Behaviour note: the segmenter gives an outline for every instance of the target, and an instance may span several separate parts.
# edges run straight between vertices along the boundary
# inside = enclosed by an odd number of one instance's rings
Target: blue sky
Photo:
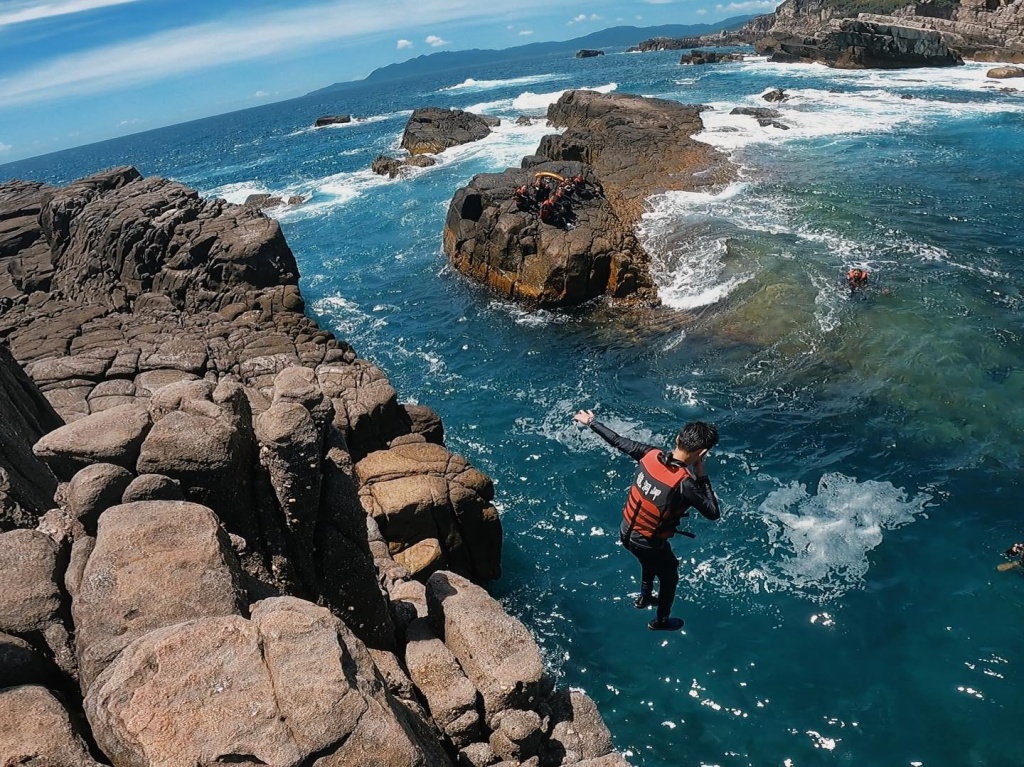
[[[522,0],[499,4],[469,0],[290,0],[47,0],[0,0],[0,163],[179,122],[294,97],[335,82],[360,79],[378,67],[434,51],[507,47],[540,41],[573,39],[610,26],[709,23],[732,16],[771,12],[779,0],[588,0],[577,2]]]

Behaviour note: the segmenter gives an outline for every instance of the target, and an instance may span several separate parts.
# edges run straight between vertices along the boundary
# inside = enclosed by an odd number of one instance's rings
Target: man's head
[[[677,450],[692,454],[696,454],[700,452],[709,450],[719,443],[719,436],[717,428],[712,424],[700,421],[688,422],[677,434],[675,445]]]

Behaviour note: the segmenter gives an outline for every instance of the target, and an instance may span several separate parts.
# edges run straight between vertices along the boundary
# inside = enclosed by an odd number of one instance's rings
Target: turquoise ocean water
[[[534,631],[560,684],[586,689],[599,705],[619,747],[635,765],[885,765],[953,767],[1024,764],[1024,576],[995,571],[1008,544],[1024,538],[1024,405],[1024,93],[1004,92],[979,63],[952,70],[849,72],[752,60],[702,68],[681,68],[674,53],[612,53],[587,61],[559,56],[289,101],[2,166],[0,176],[62,182],[125,162],[238,203],[253,192],[311,195],[309,203],[280,215],[312,314],[385,370],[403,398],[433,406],[445,420],[448,444],[494,478],[506,536],[504,575],[490,590]],[[652,319],[597,304],[563,314],[527,311],[490,296],[448,269],[439,242],[448,201],[475,173],[499,171],[533,151],[547,127],[513,125],[518,114],[540,117],[563,90],[580,86],[710,104],[703,139],[728,152],[741,170],[738,182],[714,194],[668,194],[652,200],[641,227],[667,308]],[[708,466],[726,512],[719,524],[694,519],[695,540],[676,539],[683,568],[676,613],[687,620],[683,634],[651,633],[631,603],[637,568],[614,534],[633,464],[570,423],[581,406],[633,438],[666,444],[682,422],[698,418],[716,421],[723,437]],[[394,152],[411,109],[430,105],[459,107],[501,116],[504,123],[488,139],[443,153],[438,166],[392,181],[367,170],[377,153]],[[733,106],[767,106],[759,94],[777,86],[792,94],[779,108],[786,131],[727,114]],[[838,286],[851,265],[870,269],[874,287],[859,301]],[[364,120],[313,131],[317,115],[342,112]]]

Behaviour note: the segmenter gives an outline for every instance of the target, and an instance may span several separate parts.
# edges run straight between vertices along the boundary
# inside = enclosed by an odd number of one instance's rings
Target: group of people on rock
[[[575,217],[572,206],[574,200],[582,200],[592,195],[583,176],[579,175],[568,179],[552,173],[540,173],[535,175],[534,182],[530,185],[521,185],[515,189],[514,198],[519,210],[536,214],[543,223],[555,226],[567,226]]]

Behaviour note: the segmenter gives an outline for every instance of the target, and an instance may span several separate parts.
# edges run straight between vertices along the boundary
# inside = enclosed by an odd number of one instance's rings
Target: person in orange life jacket
[[[722,513],[704,466],[705,456],[719,441],[717,427],[701,421],[687,423],[676,436],[674,448],[668,453],[657,447],[622,437],[596,419],[592,411],[580,410],[573,420],[588,427],[607,442],[639,463],[623,512],[620,534],[621,544],[639,560],[641,567],[641,592],[635,603],[636,608],[645,608],[654,603],[653,586],[656,577],[659,582],[656,618],[647,623],[651,630],[679,630],[684,621],[670,616],[678,580],[678,562],[668,541],[677,531],[676,527],[691,507],[709,520],[718,520]]]

